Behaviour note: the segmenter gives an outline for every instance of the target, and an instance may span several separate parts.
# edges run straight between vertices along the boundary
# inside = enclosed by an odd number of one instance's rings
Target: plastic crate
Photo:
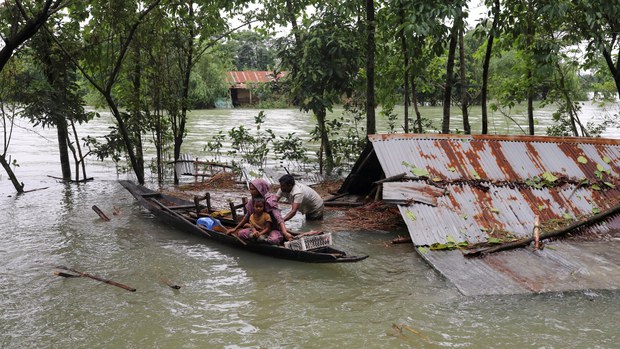
[[[299,250],[303,251],[315,249],[332,245],[332,237],[331,233],[324,233],[326,234],[307,236],[303,237],[289,241],[285,242],[284,246],[289,249],[295,250]]]

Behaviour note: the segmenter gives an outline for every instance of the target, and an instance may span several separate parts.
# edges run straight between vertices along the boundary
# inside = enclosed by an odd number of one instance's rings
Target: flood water
[[[593,290],[565,293],[480,297],[465,297],[421,259],[411,245],[391,245],[388,241],[407,232],[351,231],[334,233],[335,245],[353,254],[369,254],[370,258],[355,264],[319,265],[281,260],[248,253],[179,232],[163,224],[146,211],[116,182],[132,175],[117,175],[112,162],[88,161],[88,174],[96,180],[80,185],[62,183],[48,176],[61,176],[54,130],[16,129],[9,152],[20,166],[14,170],[27,189],[44,189],[17,196],[5,173],[0,174],[0,348],[443,348],[617,348],[620,337],[620,292]],[[251,128],[256,110],[193,111],[185,151],[202,158],[202,149],[213,133],[243,124]],[[304,138],[313,126],[312,118],[295,110],[269,110],[265,126],[282,135],[294,131]],[[60,265],[88,272],[138,289],[135,293],[87,278],[64,278],[52,275]],[[105,117],[81,128],[81,136],[105,134],[110,119]],[[103,223],[91,208],[95,204],[113,219]],[[167,287],[163,279],[182,286],[178,291]],[[303,230],[305,223],[299,218],[294,222]],[[619,133],[612,129],[606,136],[615,138]]]

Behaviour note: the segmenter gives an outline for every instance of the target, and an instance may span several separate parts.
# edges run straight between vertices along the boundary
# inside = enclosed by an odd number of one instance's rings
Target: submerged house
[[[284,76],[284,73],[279,73],[276,77],[274,72],[270,71],[227,71],[227,81],[229,85],[229,90],[231,101],[233,106],[253,105],[259,102],[260,96],[254,91],[258,86],[269,82],[276,81]]]
[[[591,289],[620,289],[620,168],[620,140],[564,137],[417,134],[370,135],[368,146],[339,190],[341,194],[379,197],[398,206],[417,252],[434,268],[443,275],[465,295],[536,293]],[[538,248],[533,247],[536,234],[542,237]],[[557,234],[556,238],[543,240],[545,234]]]

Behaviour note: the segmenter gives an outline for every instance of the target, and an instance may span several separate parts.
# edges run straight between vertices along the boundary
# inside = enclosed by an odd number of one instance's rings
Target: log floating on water
[[[58,266],[55,268],[71,271],[83,277],[86,277],[99,281],[115,286],[122,288],[131,292],[135,292],[136,290],[135,288],[125,285],[116,282],[111,280],[102,278],[97,276],[71,268],[70,268],[63,266]]]
[[[398,236],[400,237],[395,238],[392,240],[391,241],[392,244],[397,244],[412,243],[412,241],[411,237],[402,237]]]
[[[57,271],[53,273],[54,275],[63,277],[67,278],[76,277],[81,277],[81,275],[76,275],[63,272],[59,272]]]

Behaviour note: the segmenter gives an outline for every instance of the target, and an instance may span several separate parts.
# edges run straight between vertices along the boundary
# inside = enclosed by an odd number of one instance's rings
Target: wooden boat
[[[130,181],[119,181],[137,200],[140,204],[166,223],[189,233],[195,234],[218,242],[236,247],[240,249],[278,258],[315,263],[335,263],[356,262],[367,258],[367,255],[359,256],[349,256],[343,251],[334,248],[330,246],[326,246],[308,250],[296,250],[268,244],[241,240],[237,237],[203,227],[196,224],[196,213],[197,208],[195,203],[158,192],[136,184]],[[234,227],[236,222],[232,219],[218,218],[224,226]],[[202,205],[199,209],[209,209]]]

